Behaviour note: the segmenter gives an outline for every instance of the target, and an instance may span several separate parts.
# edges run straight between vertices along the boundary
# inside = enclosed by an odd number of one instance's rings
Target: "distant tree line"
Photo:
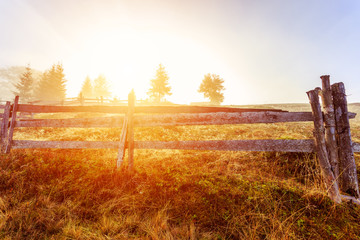
[[[49,101],[61,101],[65,99],[66,95],[66,81],[64,71],[62,64],[53,64],[50,69],[43,72],[38,81],[34,81],[33,72],[29,64],[25,69],[25,71],[21,74],[18,82],[14,84],[15,88],[14,94],[19,96],[22,102],[27,102],[36,100]],[[111,93],[109,89],[109,85],[104,75],[100,75],[92,82],[90,78],[86,77],[82,87],[81,91],[84,97],[91,98],[110,97]]]
[[[15,89],[14,94],[20,96],[22,101],[31,101],[33,98],[33,92],[34,80],[33,76],[32,71],[29,65],[26,68],[25,72],[20,76],[20,81],[17,83],[15,85],[16,91]]]
[[[35,87],[35,95],[37,99],[42,100],[49,100],[60,101],[65,99],[66,95],[66,82],[67,80],[65,79],[64,70],[61,64],[54,64],[50,69],[45,71],[42,76],[37,87],[36,89]]]
[[[24,102],[35,100],[53,101],[52,100],[60,101],[65,99],[66,95],[66,81],[64,71],[62,64],[53,64],[48,70],[44,71],[38,81],[34,81],[33,72],[29,64],[21,75],[18,83],[15,84],[15,89],[14,94],[19,95],[21,100]],[[169,77],[163,65],[159,64],[154,78],[150,80],[150,87],[147,93],[150,101],[158,103],[164,101],[166,95],[172,95],[170,86],[169,85]],[[225,90],[223,85],[224,81],[219,75],[209,73],[205,75],[199,87],[198,92],[203,94],[205,98],[208,98],[212,104],[220,104],[223,102],[224,98],[223,90]],[[92,81],[89,76],[86,77],[82,85],[79,95],[85,98],[98,98],[102,97],[107,98],[111,96],[109,84],[104,75],[100,75]]]
[[[66,81],[63,67],[61,63],[57,64],[53,64],[51,68],[43,72],[39,80],[35,83],[32,70],[30,65],[27,66],[24,73],[21,74],[19,82],[15,84],[15,89],[14,94],[20,96],[20,100],[23,102],[26,102],[34,100],[53,100],[60,101],[64,99],[66,95]]]
[[[110,88],[109,84],[104,75],[99,75],[93,82],[88,75],[87,77],[86,77],[82,85],[82,87],[80,93],[84,98],[98,98],[102,97],[106,98],[111,96],[111,93],[109,89]]]

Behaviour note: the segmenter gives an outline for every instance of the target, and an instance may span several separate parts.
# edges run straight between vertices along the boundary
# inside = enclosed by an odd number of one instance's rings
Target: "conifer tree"
[[[90,76],[87,76],[84,81],[82,85],[81,92],[82,96],[86,98],[92,98],[93,96],[93,88],[91,80],[89,77]]]
[[[104,75],[100,75],[94,80],[94,84],[93,91],[94,97],[110,97],[111,95],[111,93],[109,89],[109,84],[106,79]]]
[[[20,77],[20,81],[16,84],[15,85],[16,91],[14,91],[14,94],[19,96],[20,97],[20,101],[25,102],[31,101],[33,97],[34,84],[34,80],[32,74],[32,70],[30,67],[30,65],[28,65],[25,70],[25,71]]]
[[[55,73],[53,82],[54,90],[54,95],[56,95],[57,100],[64,100],[66,96],[66,81],[64,71],[62,64],[57,64],[55,69]]]
[[[164,66],[160,63],[159,66],[156,72],[156,74],[155,78],[151,80],[150,84],[151,86],[147,93],[151,99],[152,99],[156,102],[161,102],[161,101],[165,95],[172,95],[171,91],[171,87],[170,87],[168,82],[169,78],[166,71],[165,70]]]
[[[44,72],[39,82],[38,88],[36,90],[36,98],[40,100],[49,101],[59,101],[64,100],[64,99],[66,95],[66,81],[65,76],[63,72],[64,70],[62,66],[62,64],[54,64],[50,69]]]

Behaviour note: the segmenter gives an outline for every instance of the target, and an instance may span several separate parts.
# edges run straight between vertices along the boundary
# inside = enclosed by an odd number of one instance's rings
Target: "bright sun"
[[[96,78],[99,74],[104,74],[111,85],[111,89],[113,96],[117,96],[123,98],[132,89],[136,89],[140,98],[145,98],[144,94],[149,85],[149,81],[155,74],[156,67],[161,61],[161,54],[159,54],[159,40],[157,36],[149,33],[146,34],[128,30],[120,33],[115,31],[106,31],[92,35],[85,43],[79,53],[83,60],[82,67],[87,69],[80,69],[89,75],[92,79]]]
[[[170,78],[169,82],[173,90],[173,95],[168,100],[177,102],[186,103],[190,102],[189,96],[198,97],[197,101],[201,101],[202,96],[197,93],[197,88],[205,74],[212,71],[221,74],[221,66],[214,56],[209,55],[209,51],[201,44],[195,42],[191,39],[179,36],[169,33],[160,32],[155,30],[137,31],[133,29],[124,29],[120,31],[112,29],[109,29],[90,34],[80,49],[77,49],[76,60],[72,65],[77,67],[77,87],[72,91],[78,91],[87,74],[91,79],[95,79],[99,74],[103,74],[110,83],[113,96],[122,99],[126,99],[129,92],[134,89],[138,100],[147,98],[146,93],[150,86],[150,81],[155,75],[158,66],[161,62],[168,73]],[[71,95],[78,95],[75,92]]]

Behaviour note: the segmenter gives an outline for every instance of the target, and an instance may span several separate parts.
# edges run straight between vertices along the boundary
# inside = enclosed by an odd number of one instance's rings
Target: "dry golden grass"
[[[0,155],[0,239],[7,239],[360,239],[359,207],[350,204],[334,205],[328,198],[322,182],[315,154],[285,153],[226,152],[219,151],[135,150],[135,173],[129,173],[123,169],[115,169],[117,150],[13,150],[10,155]],[[135,140],[200,140],[231,139],[265,139],[269,138],[296,139],[312,138],[312,125],[308,123],[296,123],[294,124],[271,124],[145,128],[137,128],[135,132]],[[65,140],[119,140],[120,129],[62,129],[40,128],[38,129],[18,129],[14,139]],[[360,139],[360,124],[356,120],[352,124],[353,139]],[[358,154],[355,161],[359,162]]]

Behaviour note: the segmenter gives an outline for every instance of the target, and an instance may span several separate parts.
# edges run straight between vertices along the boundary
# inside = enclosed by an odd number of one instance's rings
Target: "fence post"
[[[344,84],[341,81],[340,83],[336,83],[331,86],[333,96],[333,100],[335,109],[335,116],[339,154],[340,187],[342,191],[347,193],[359,199],[358,179],[357,178],[356,166],[353,152],[349,120],[348,115],[348,110]]]
[[[11,105],[10,101],[7,101],[5,105],[3,118],[1,126],[1,153],[4,153],[5,151],[7,137],[8,135],[9,121],[11,110]]]
[[[11,120],[9,132],[8,139],[6,147],[5,153],[9,153],[10,151],[12,146],[13,134],[16,122],[16,118],[18,106],[19,96],[16,96],[14,102],[11,116]]]
[[[128,116],[127,114],[128,120],[128,169],[131,171],[133,171],[134,167],[134,119],[133,119],[135,104],[135,94],[133,89],[128,96]]]
[[[126,115],[124,118],[123,126],[120,138],[119,150],[118,151],[117,168],[121,167],[124,158],[126,147],[126,142],[128,129],[128,120]]]
[[[325,130],[323,124],[323,118],[320,105],[318,93],[319,93],[319,89],[315,89],[307,92],[308,97],[310,101],[311,106],[314,120],[314,135],[315,143],[319,160],[319,163],[321,170],[329,196],[333,201],[337,203],[341,203],[341,199],[337,182],[331,169],[331,166],[329,162],[328,154],[326,148],[325,138],[324,133]]]
[[[84,97],[82,93],[83,92],[80,92],[79,97],[80,105],[83,106],[84,104]]]
[[[320,77],[322,81],[322,89],[321,94],[323,106],[324,115],[325,129],[325,138],[329,159],[330,164],[336,180],[338,180],[339,174],[339,159],[337,143],[336,138],[336,130],[335,117],[334,108],[331,89],[330,82],[330,75],[324,75]]]

